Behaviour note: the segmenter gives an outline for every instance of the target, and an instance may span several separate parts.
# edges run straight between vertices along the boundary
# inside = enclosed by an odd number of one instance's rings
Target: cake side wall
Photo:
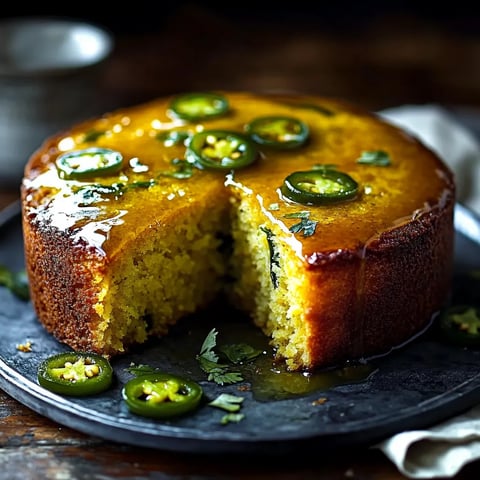
[[[104,267],[100,259],[92,252],[72,245],[71,241],[65,235],[44,226],[40,227],[26,217],[24,212],[23,224],[24,243],[27,275],[30,279],[31,299],[36,313],[46,330],[54,335],[59,341],[79,350],[88,350],[102,353],[93,332],[100,319],[94,309],[98,293],[96,275],[101,275]]]
[[[313,267],[308,268],[304,302],[306,306],[302,320],[308,333],[304,347],[304,369],[314,369],[318,367],[330,367],[347,360],[353,359],[362,352],[363,324],[359,310],[358,291],[361,273],[361,257],[355,252],[347,250],[341,250],[325,256],[325,260],[318,263]]]
[[[407,341],[424,327],[428,326],[434,314],[447,304],[451,287],[453,271],[454,239],[454,230],[453,217],[454,203],[452,198],[444,209],[436,209],[403,227],[382,235],[378,244],[372,245],[367,254],[365,274],[365,304],[364,309],[365,323],[364,354],[387,352],[392,347]]]
[[[447,303],[452,282],[454,238],[453,213],[453,195],[442,208],[437,207],[418,218],[386,232],[368,244],[363,252],[343,251],[333,252],[310,268],[306,297],[308,306],[303,319],[308,325],[309,337],[306,347],[306,368],[312,369],[385,354],[409,341],[429,325],[434,315]]]

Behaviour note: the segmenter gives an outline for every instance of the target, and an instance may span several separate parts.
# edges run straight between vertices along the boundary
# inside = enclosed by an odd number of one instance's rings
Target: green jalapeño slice
[[[241,135],[232,131],[216,130],[205,130],[194,135],[191,139],[186,152],[186,160],[199,168],[214,169],[237,169],[245,167],[249,165],[255,161],[257,157],[257,151],[255,147],[248,139]]]
[[[59,172],[59,176],[64,179],[69,179],[80,180],[92,178],[98,176],[104,176],[113,174],[119,171],[122,166],[123,158],[121,154],[117,151],[105,148],[96,148],[94,147],[85,149],[68,152],[59,156],[56,160],[56,165]]]
[[[288,149],[300,147],[307,141],[309,134],[309,127],[303,122],[296,118],[285,116],[266,116],[256,118],[245,127],[246,131],[255,142],[262,145],[280,149]]]
[[[143,416],[155,418],[169,418],[185,414],[193,410],[198,406],[203,394],[201,386],[195,382],[182,377],[165,373],[154,373],[141,375],[132,379],[126,383],[122,391],[123,398],[129,410],[134,413]]]
[[[333,169],[317,169],[315,170],[294,172],[286,177],[280,189],[283,196],[294,202],[307,205],[324,205],[341,202],[354,198],[358,192],[358,183],[351,177],[347,174]]]
[[[226,97],[220,94],[212,93],[193,92],[176,96],[170,104],[169,110],[175,117],[189,121],[194,121],[216,117],[225,114],[229,108],[229,103]]]
[[[64,395],[77,396],[82,396],[91,395],[102,392],[111,386],[113,374],[113,370],[107,359],[102,356],[96,354],[85,352],[66,352],[51,356],[44,360],[39,366],[37,373],[38,383],[45,388],[53,392]]]
[[[439,322],[440,330],[446,340],[460,346],[471,346],[480,347],[480,308],[477,306],[464,304],[450,306],[443,309],[440,313]]]

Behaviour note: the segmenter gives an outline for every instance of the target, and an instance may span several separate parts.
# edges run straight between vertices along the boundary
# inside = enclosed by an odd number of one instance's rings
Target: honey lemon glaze
[[[455,189],[452,172],[436,155],[410,135],[367,112],[337,100],[303,96],[271,96],[237,92],[223,92],[230,108],[220,116],[192,121],[175,117],[169,108],[174,97],[157,99],[142,105],[119,110],[91,120],[46,140],[27,163],[22,188],[22,199],[26,262],[35,309],[44,328],[73,348],[93,351],[112,357],[151,337],[165,335],[170,326],[186,315],[208,306],[219,295],[227,296],[233,305],[244,310],[271,340],[277,356],[291,370],[309,370],[359,358],[386,353],[424,329],[449,296],[453,256],[453,212]],[[200,169],[185,161],[187,141],[178,141],[206,129],[230,131],[245,135],[245,126],[254,119],[264,115],[295,117],[309,127],[307,143],[287,150],[258,144],[254,163],[238,169]],[[355,198],[325,205],[298,204],[283,196],[281,186],[290,172],[332,167],[351,176],[359,185]],[[95,147],[106,148],[120,152],[124,160],[120,172],[82,180],[64,179],[55,163],[60,154]],[[358,162],[364,152],[382,152],[388,156],[388,165]]]

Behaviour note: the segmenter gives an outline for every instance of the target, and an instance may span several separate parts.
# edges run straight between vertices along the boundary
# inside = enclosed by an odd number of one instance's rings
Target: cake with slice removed
[[[314,96],[257,94],[248,92],[195,92],[165,97],[105,114],[72,127],[45,140],[27,163],[21,188],[25,257],[34,308],[42,325],[60,341],[77,350],[89,350],[112,358],[149,339],[167,335],[170,327],[190,314],[208,307],[219,295],[226,298],[268,336],[277,357],[293,371],[326,367],[347,361],[386,353],[423,331],[449,298],[453,261],[455,184],[452,172],[435,154],[413,136],[373,114],[339,100]]]

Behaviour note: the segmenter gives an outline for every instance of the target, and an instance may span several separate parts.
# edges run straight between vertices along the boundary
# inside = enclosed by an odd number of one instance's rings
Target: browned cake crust
[[[331,357],[330,362],[383,354],[411,339],[429,325],[435,312],[447,301],[450,289],[451,267],[452,237],[453,204],[450,199],[447,204],[421,217],[393,230],[381,234],[379,238],[369,244],[361,257],[356,252],[344,251],[323,256],[316,254],[312,264],[311,305],[307,319],[310,329],[309,349],[313,358]],[[356,277],[356,284],[350,281]]]
[[[238,285],[229,293],[235,305],[245,309],[265,334],[271,336],[278,355],[292,370],[316,368],[363,357],[383,354],[411,339],[429,325],[436,312],[446,303],[450,289],[453,260],[455,186],[451,170],[418,140],[365,111],[331,99],[311,97],[274,97],[232,92],[227,94],[234,111],[228,119],[206,121],[205,126],[239,129],[246,116],[286,113],[300,115],[309,123],[312,142],[299,153],[266,151],[256,165],[237,171],[227,187],[224,174],[199,169],[189,180],[161,180],[158,186],[126,193],[99,204],[103,212],[98,216],[71,198],[72,185],[58,177],[54,163],[66,138],[72,140],[70,150],[95,146],[120,150],[126,159],[137,157],[151,169],[167,166],[166,147],[151,146],[151,135],[132,136],[133,129],[145,131],[152,119],[169,120],[164,114],[171,98],[158,99],[140,106],[122,110],[85,123],[46,140],[26,165],[22,194],[25,257],[34,308],[42,325],[61,341],[78,350],[89,350],[109,356],[120,354],[152,335],[166,335],[169,326],[196,309],[203,308],[222,291],[222,277],[235,271]],[[162,254],[162,269],[180,271],[179,299],[174,299],[163,285],[158,286],[167,306],[147,328],[132,323],[118,339],[115,330],[122,330],[124,311],[108,297],[110,290],[121,283],[119,271],[127,274],[154,248]],[[358,178],[363,190],[360,198],[338,206],[307,207],[279,201],[278,186],[288,172],[310,168],[317,163],[334,163]],[[214,258],[193,273],[180,260],[181,250],[173,251],[170,240],[153,240],[175,235],[202,245],[189,254],[199,266],[202,250]],[[394,166],[365,170],[353,161],[364,150],[387,150]],[[308,210],[317,221],[316,234],[305,236],[290,229],[298,220],[285,217],[285,213]],[[233,235],[235,262],[231,265],[219,250],[218,235]],[[255,233],[267,225],[271,230],[280,260],[272,264],[265,236]],[[205,285],[192,301],[182,293],[188,280]],[[112,132],[124,121],[125,129],[86,143],[86,131]],[[164,307],[149,305],[134,310],[146,316]],[[269,284],[272,271],[279,277],[279,288]]]

